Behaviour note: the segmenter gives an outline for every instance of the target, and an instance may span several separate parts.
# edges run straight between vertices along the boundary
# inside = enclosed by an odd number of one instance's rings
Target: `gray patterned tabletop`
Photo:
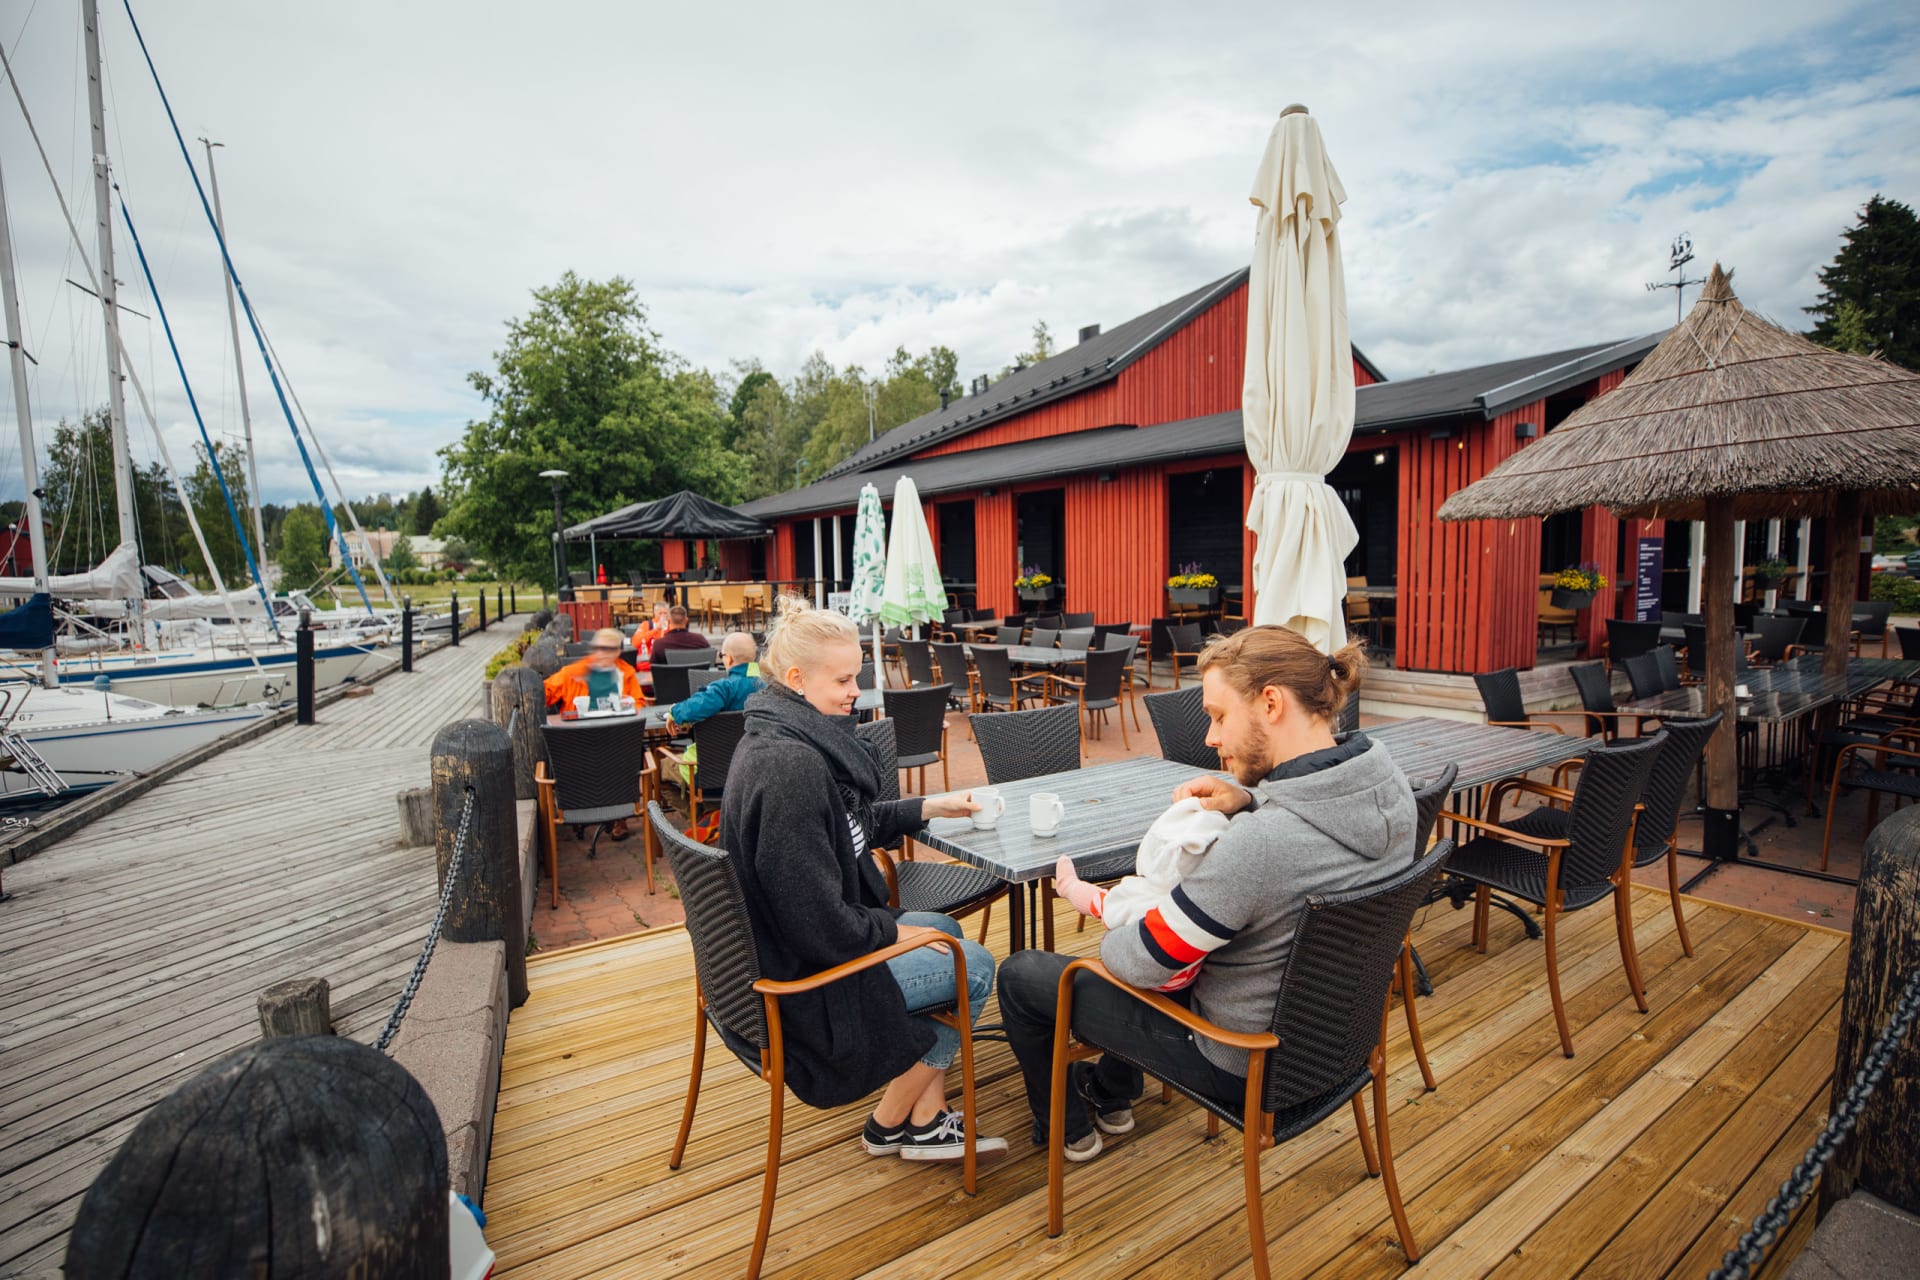
[[[1438,775],[1449,762],[1460,766],[1454,790],[1465,790],[1584,755],[1594,743],[1585,737],[1426,717],[1416,717],[1366,728],[1367,737],[1386,745],[1404,774],[1416,786]]]

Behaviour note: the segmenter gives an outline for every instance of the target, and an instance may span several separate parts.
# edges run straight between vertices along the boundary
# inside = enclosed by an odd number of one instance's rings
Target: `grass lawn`
[[[443,606],[454,592],[458,592],[463,614],[476,610],[476,595],[484,590],[488,598],[487,605],[490,618],[495,614],[496,591],[505,591],[508,583],[467,581],[463,582],[440,582],[422,585],[394,585],[395,596],[410,596],[416,607]],[[531,613],[541,607],[541,587],[536,584],[518,583],[516,587],[520,612]],[[384,607],[385,603],[376,579],[369,575],[363,578],[375,607]],[[349,580],[340,591],[344,603],[358,608],[358,599]],[[315,593],[315,602],[323,609],[334,607],[326,593]]]

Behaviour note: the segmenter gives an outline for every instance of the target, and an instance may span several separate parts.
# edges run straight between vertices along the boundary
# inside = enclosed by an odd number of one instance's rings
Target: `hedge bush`
[[[1870,587],[1870,599],[1874,601],[1888,601],[1893,603],[1895,612],[1903,615],[1920,614],[1920,580],[1904,574],[1880,573],[1872,576]]]
[[[520,662],[525,652],[538,638],[541,633],[536,629],[531,629],[524,632],[494,655],[488,662],[484,671],[484,679],[491,680],[506,668]]]

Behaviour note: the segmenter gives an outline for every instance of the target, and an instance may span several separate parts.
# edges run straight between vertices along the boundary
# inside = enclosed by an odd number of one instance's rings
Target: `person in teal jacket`
[[[687,699],[669,707],[666,713],[668,733],[676,734],[716,714],[743,709],[749,696],[760,689],[763,684],[757,660],[757,648],[751,636],[743,632],[732,632],[722,640],[719,655],[725,674],[694,693]],[[682,754],[664,753],[668,761],[679,766],[681,780],[691,787],[693,771],[697,765],[697,746],[690,744]]]

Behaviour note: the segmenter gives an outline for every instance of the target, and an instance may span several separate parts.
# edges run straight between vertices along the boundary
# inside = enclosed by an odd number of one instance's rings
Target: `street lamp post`
[[[554,566],[556,581],[556,599],[569,600],[572,596],[568,576],[564,538],[564,522],[562,508],[562,484],[568,474],[565,470],[549,469],[539,473],[541,477],[549,480],[552,490],[554,523],[553,541],[554,545]]]

